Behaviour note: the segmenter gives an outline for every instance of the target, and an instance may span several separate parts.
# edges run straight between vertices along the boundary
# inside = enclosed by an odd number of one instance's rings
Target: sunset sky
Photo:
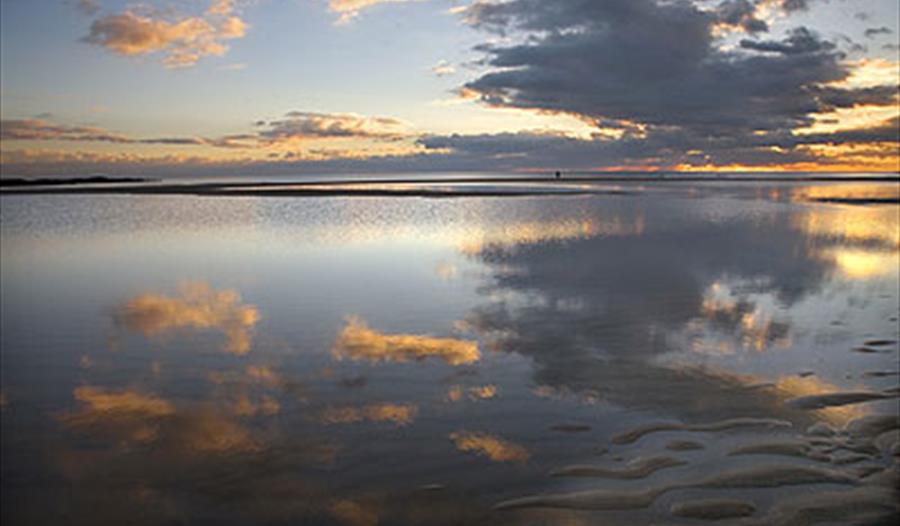
[[[898,171],[899,114],[898,5],[895,0],[354,0],[4,0],[0,3],[2,51],[0,155],[3,177],[99,174],[164,176],[259,175],[348,172],[433,171],[676,170]]]

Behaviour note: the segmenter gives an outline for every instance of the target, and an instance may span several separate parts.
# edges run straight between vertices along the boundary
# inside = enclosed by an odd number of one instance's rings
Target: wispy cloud
[[[403,3],[421,0],[329,0],[329,9],[333,12],[337,13],[339,17],[336,23],[339,25],[347,24],[358,16],[364,10],[380,4],[395,3]]]
[[[893,32],[890,28],[884,26],[871,28],[866,29],[864,33],[867,38],[874,38],[875,36],[883,34],[886,35],[892,34]]]
[[[21,140],[27,140],[44,141],[48,140],[102,142],[121,143],[130,143],[135,141],[126,136],[113,133],[98,127],[88,126],[71,126],[56,124],[44,119],[24,119],[20,120],[0,120],[0,139],[8,141]]]
[[[337,113],[333,114],[298,111],[291,111],[284,118],[264,123],[259,134],[262,139],[275,142],[321,138],[359,137],[389,139],[403,138],[411,135],[411,127],[406,123],[397,119],[386,117],[370,117],[349,113]]]
[[[445,60],[441,60],[435,65],[430,68],[430,71],[435,75],[439,77],[449,76],[456,73],[456,68],[452,64]]]
[[[247,24],[233,12],[233,4],[227,0],[214,0],[203,15],[191,16],[167,16],[155,12],[143,13],[130,9],[118,14],[108,15],[94,21],[87,36],[83,40],[89,43],[101,46],[119,55],[130,56],[162,53],[164,66],[174,68],[192,66],[205,56],[223,56],[229,48],[224,41],[243,37],[247,30]]]
[[[109,131],[101,127],[59,124],[45,119],[12,119],[0,121],[0,138],[7,141],[53,141],[104,142],[124,144],[150,144],[180,146],[208,146],[220,148],[262,148],[287,145],[310,140],[345,139],[363,139],[391,141],[414,137],[412,126],[401,120],[388,117],[372,117],[348,113],[324,113],[291,111],[282,118],[270,121],[260,121],[256,123],[257,130],[250,133],[233,134],[216,137],[181,137],[177,136],[163,137],[139,138]]]
[[[86,15],[91,16],[95,15],[101,8],[99,0],[77,0],[75,3],[75,7],[82,13]]]

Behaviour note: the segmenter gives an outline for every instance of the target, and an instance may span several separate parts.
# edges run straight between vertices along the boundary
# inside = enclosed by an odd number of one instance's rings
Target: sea
[[[3,524],[396,525],[545,525],[738,524],[742,525],[897,524],[900,465],[900,323],[900,180],[714,177],[687,179],[596,180],[586,177],[562,187],[549,181],[384,183],[392,195],[374,195],[357,179],[326,195],[259,194],[211,195],[108,193],[0,194],[0,421]]]

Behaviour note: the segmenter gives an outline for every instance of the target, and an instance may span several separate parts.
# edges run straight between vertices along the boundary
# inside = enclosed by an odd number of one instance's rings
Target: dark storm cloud
[[[809,1],[807,0],[784,0],[779,3],[781,7],[784,11],[789,12],[806,10],[808,9]]]
[[[878,35],[883,34],[890,34],[893,32],[890,28],[883,26],[879,27],[866,29],[864,33],[867,38],[873,38]]]
[[[649,162],[662,167],[670,167],[689,162],[703,164],[712,160],[725,164],[763,165],[776,163],[825,162],[811,153],[797,148],[804,145],[858,143],[880,143],[899,142],[900,123],[896,117],[871,128],[802,135],[796,135],[787,130],[758,135],[740,136],[723,135],[716,136],[673,128],[651,130],[645,135],[627,135],[617,139],[595,137],[589,140],[577,139],[560,135],[524,132],[496,134],[429,136],[420,139],[419,143],[428,150],[453,152],[446,156],[458,162],[474,163],[480,159],[492,168],[511,168],[526,159],[530,166],[550,169],[557,166],[579,167],[584,169],[614,166],[643,165]]]
[[[740,27],[749,33],[766,32],[769,28],[767,23],[756,16],[757,5],[749,0],[726,0],[717,6],[716,13],[720,22],[727,25]]]
[[[724,52],[715,47],[711,30],[717,18],[687,3],[659,4],[646,0],[553,3],[541,17],[541,4],[526,0],[516,0],[494,6],[477,23],[494,26],[501,24],[551,32],[514,46],[482,46],[494,70],[465,85],[488,104],[574,113],[590,118],[609,118],[636,121],[643,124],[707,129],[711,133],[774,130],[808,124],[808,114],[823,109],[806,89],[817,83],[843,80],[848,75],[834,44],[823,40],[807,28],[797,28],[781,41],[741,42],[747,53]]]
[[[559,138],[511,136],[456,138],[449,141],[464,149],[494,147],[513,154],[512,141],[524,150],[543,140],[565,149],[592,150],[597,160],[618,156],[625,161],[649,155],[673,160],[695,150],[703,150],[713,162],[734,162],[740,159],[779,162],[810,160],[806,154],[759,150],[759,142],[783,142],[791,130],[812,124],[812,114],[864,104],[892,104],[896,99],[896,85],[861,89],[822,87],[848,78],[850,70],[835,42],[824,39],[810,27],[796,27],[780,38],[743,38],[736,49],[725,49],[714,36],[717,26],[732,26],[754,35],[766,30],[755,15],[762,4],[775,5],[787,13],[808,9],[806,1],[762,2],[728,0],[707,11],[688,1],[658,2],[653,0],[565,1],[511,0],[499,3],[476,2],[465,15],[471,26],[495,33],[528,35],[509,44],[485,44],[477,47],[490,70],[463,87],[486,105],[566,113],[607,125],[616,122],[644,126],[645,134],[640,139],[629,133],[618,141],[598,140],[589,146]],[[423,142],[427,147],[441,141],[427,137]]]
[[[742,48],[763,52],[770,52],[788,55],[818,53],[825,53],[833,51],[836,47],[834,43],[821,40],[811,31],[807,28],[803,27],[799,27],[790,31],[788,37],[781,41],[756,41],[744,39],[739,42]]]

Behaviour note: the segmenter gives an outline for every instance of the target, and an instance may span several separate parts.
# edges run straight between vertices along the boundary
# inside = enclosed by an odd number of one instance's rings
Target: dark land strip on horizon
[[[0,191],[3,195],[64,194],[110,194],[252,196],[343,196],[348,195],[371,196],[468,197],[475,196],[510,196],[608,194],[630,194],[627,189],[598,188],[594,189],[576,186],[585,183],[720,183],[743,182],[894,182],[900,183],[900,175],[871,175],[857,176],[836,174],[822,175],[751,176],[745,175],[712,176],[644,175],[574,175],[561,179],[544,174],[537,176],[496,176],[467,178],[457,177],[428,177],[361,179],[351,179],[284,181],[199,182],[179,183],[151,179],[99,177],[64,179],[14,179],[0,180]],[[500,188],[446,190],[437,188],[379,188],[378,185],[439,185],[538,183],[557,186],[565,191],[556,192],[540,189],[517,188],[513,190]],[[822,198],[810,200],[877,204],[898,202],[897,198],[875,198],[853,199]]]

